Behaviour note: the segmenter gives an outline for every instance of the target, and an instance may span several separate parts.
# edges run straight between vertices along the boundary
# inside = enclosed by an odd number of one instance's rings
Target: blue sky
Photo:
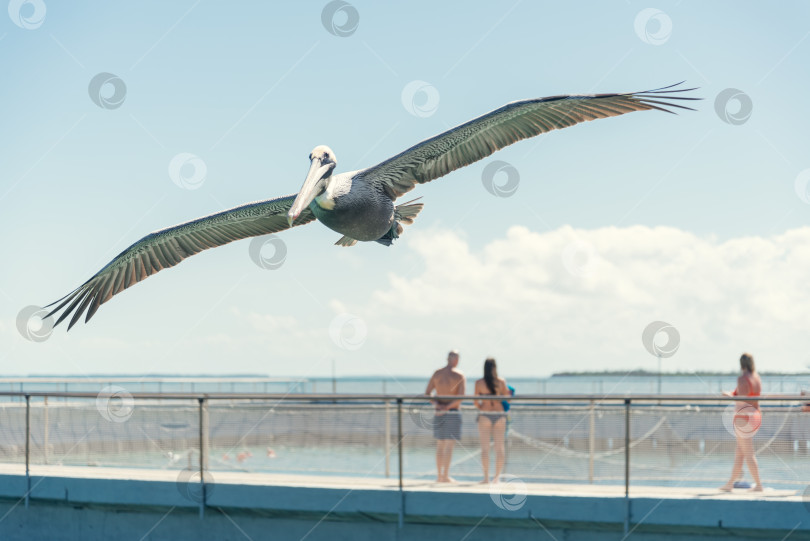
[[[339,28],[356,12],[357,30],[344,37],[334,36],[321,21],[327,2],[233,3],[212,1],[116,3],[22,3],[15,0],[9,9],[29,22],[0,17],[0,106],[6,129],[0,132],[0,251],[0,371],[10,374],[111,372],[329,374],[333,358],[340,374],[421,374],[441,363],[447,348],[458,347],[474,373],[485,355],[494,355],[514,374],[543,376],[560,369],[655,367],[640,338],[646,323],[662,319],[680,329],[681,347],[666,369],[732,369],[741,350],[750,349],[769,369],[800,370],[810,363],[810,345],[801,324],[810,293],[801,264],[808,261],[807,225],[810,207],[796,192],[797,177],[810,166],[807,100],[810,4],[796,1],[772,5],[729,2],[457,3],[414,2],[398,5],[355,1],[334,17]],[[700,88],[698,110],[676,116],[646,112],[590,123],[522,142],[411,193],[424,197],[425,210],[392,249],[370,243],[343,250],[331,245],[340,235],[317,223],[282,234],[288,255],[279,270],[262,270],[250,260],[247,240],[208,251],[141,283],[105,304],[90,324],[65,333],[61,326],[43,343],[25,340],[15,326],[21,308],[52,302],[80,284],[119,252],[148,232],[242,203],[297,192],[307,171],[309,150],[322,143],[335,150],[339,172],[369,166],[441,131],[517,99],[568,93],[636,91],[683,81]],[[507,161],[521,176],[513,197],[496,198],[482,187],[482,169],[493,160]],[[723,122],[715,110],[715,97],[728,87],[741,90],[753,103],[749,119],[738,126]],[[106,71],[127,85],[120,108],[100,108],[87,93],[91,79]],[[170,179],[169,164],[179,153],[194,153],[206,166],[198,189],[183,189]],[[424,118],[410,113],[403,92],[411,81],[426,81],[439,101]],[[571,242],[599,254],[603,269],[570,272]],[[661,12],[644,26],[648,34],[637,34],[635,20],[649,7]]]

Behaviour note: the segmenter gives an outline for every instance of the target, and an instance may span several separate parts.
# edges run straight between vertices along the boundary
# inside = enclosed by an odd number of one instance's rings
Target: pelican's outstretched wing
[[[482,159],[515,142],[541,134],[591,120],[616,116],[635,111],[658,110],[673,113],[669,108],[693,110],[672,100],[696,100],[701,98],[680,96],[676,94],[696,89],[675,89],[680,83],[659,89],[634,93],[557,96],[513,102],[418,144],[399,154],[357,174],[381,188],[394,199],[413,189],[417,183],[425,183]]]
[[[126,249],[86,282],[63,298],[47,306],[58,304],[46,317],[50,316],[64,308],[55,325],[73,313],[68,330],[77,322],[83,313],[87,311],[85,322],[89,321],[101,305],[123,290],[157,272],[176,265],[188,257],[207,249],[224,245],[236,240],[278,232],[290,228],[287,221],[287,213],[296,196],[292,195],[247,204],[151,233]],[[294,226],[305,224],[316,218],[309,209],[305,209],[294,223]]]

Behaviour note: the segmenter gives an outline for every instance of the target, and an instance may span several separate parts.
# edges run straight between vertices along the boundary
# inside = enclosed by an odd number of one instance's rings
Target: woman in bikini
[[[735,459],[730,480],[719,489],[727,492],[732,490],[735,481],[741,477],[743,469],[743,463],[747,465],[755,483],[751,490],[756,491],[763,491],[758,466],[753,446],[753,437],[761,425],[761,414],[759,402],[755,401],[736,401],[733,423],[736,439],[736,446]],[[740,365],[742,372],[737,381],[737,388],[732,392],[724,392],[728,396],[747,396],[752,397],[761,395],[761,378],[756,372],[753,358],[750,354],[746,353],[740,357]]]
[[[502,399],[481,399],[475,401],[475,405],[479,412],[477,420],[482,451],[481,458],[484,476],[482,483],[489,483],[489,455],[490,439],[494,440],[495,456],[495,474],[492,481],[498,483],[505,461],[505,448],[504,444],[507,415],[503,408]],[[475,396],[505,396],[510,394],[505,380],[498,377],[496,363],[493,358],[487,358],[484,364],[484,377],[475,382]]]

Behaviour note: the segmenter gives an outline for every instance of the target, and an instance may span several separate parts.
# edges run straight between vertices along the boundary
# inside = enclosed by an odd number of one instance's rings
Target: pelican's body
[[[673,100],[699,99],[677,95],[691,90],[666,88],[638,93],[559,96],[513,102],[420,143],[372,167],[347,173],[333,174],[337,164],[336,156],[328,146],[317,146],[310,154],[310,168],[299,194],[248,204],[155,232],[134,243],[83,284],[54,304],[59,304],[46,317],[65,309],[56,321],[57,325],[72,313],[70,329],[86,311],[88,322],[103,303],[130,286],[201,251],[240,239],[274,233],[315,220],[343,235],[336,244],[349,247],[360,241],[375,241],[388,246],[402,233],[402,226],[413,222],[424,205],[412,202],[396,205],[396,200],[419,184],[431,181],[488,156],[500,149],[523,139],[591,120],[616,116],[635,111],[656,110],[671,112],[667,107],[690,108],[675,104]]]
[[[327,182],[324,192],[313,199],[308,207],[318,220],[331,229],[357,241],[376,241],[390,231],[394,222],[394,201],[371,183],[364,180],[358,170],[331,176]]]

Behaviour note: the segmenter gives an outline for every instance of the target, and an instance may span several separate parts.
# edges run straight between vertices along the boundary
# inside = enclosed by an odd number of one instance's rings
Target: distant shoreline
[[[614,371],[591,371],[569,372],[560,372],[552,374],[551,377],[591,377],[598,376],[639,377],[658,377],[659,373],[654,371],[644,370],[636,370],[628,371],[616,370]],[[715,377],[722,376],[735,377],[739,375],[739,371],[717,372],[719,371],[685,371],[681,372],[664,372],[660,373],[661,377],[707,376]],[[764,376],[809,376],[810,372],[764,372],[759,372]]]

